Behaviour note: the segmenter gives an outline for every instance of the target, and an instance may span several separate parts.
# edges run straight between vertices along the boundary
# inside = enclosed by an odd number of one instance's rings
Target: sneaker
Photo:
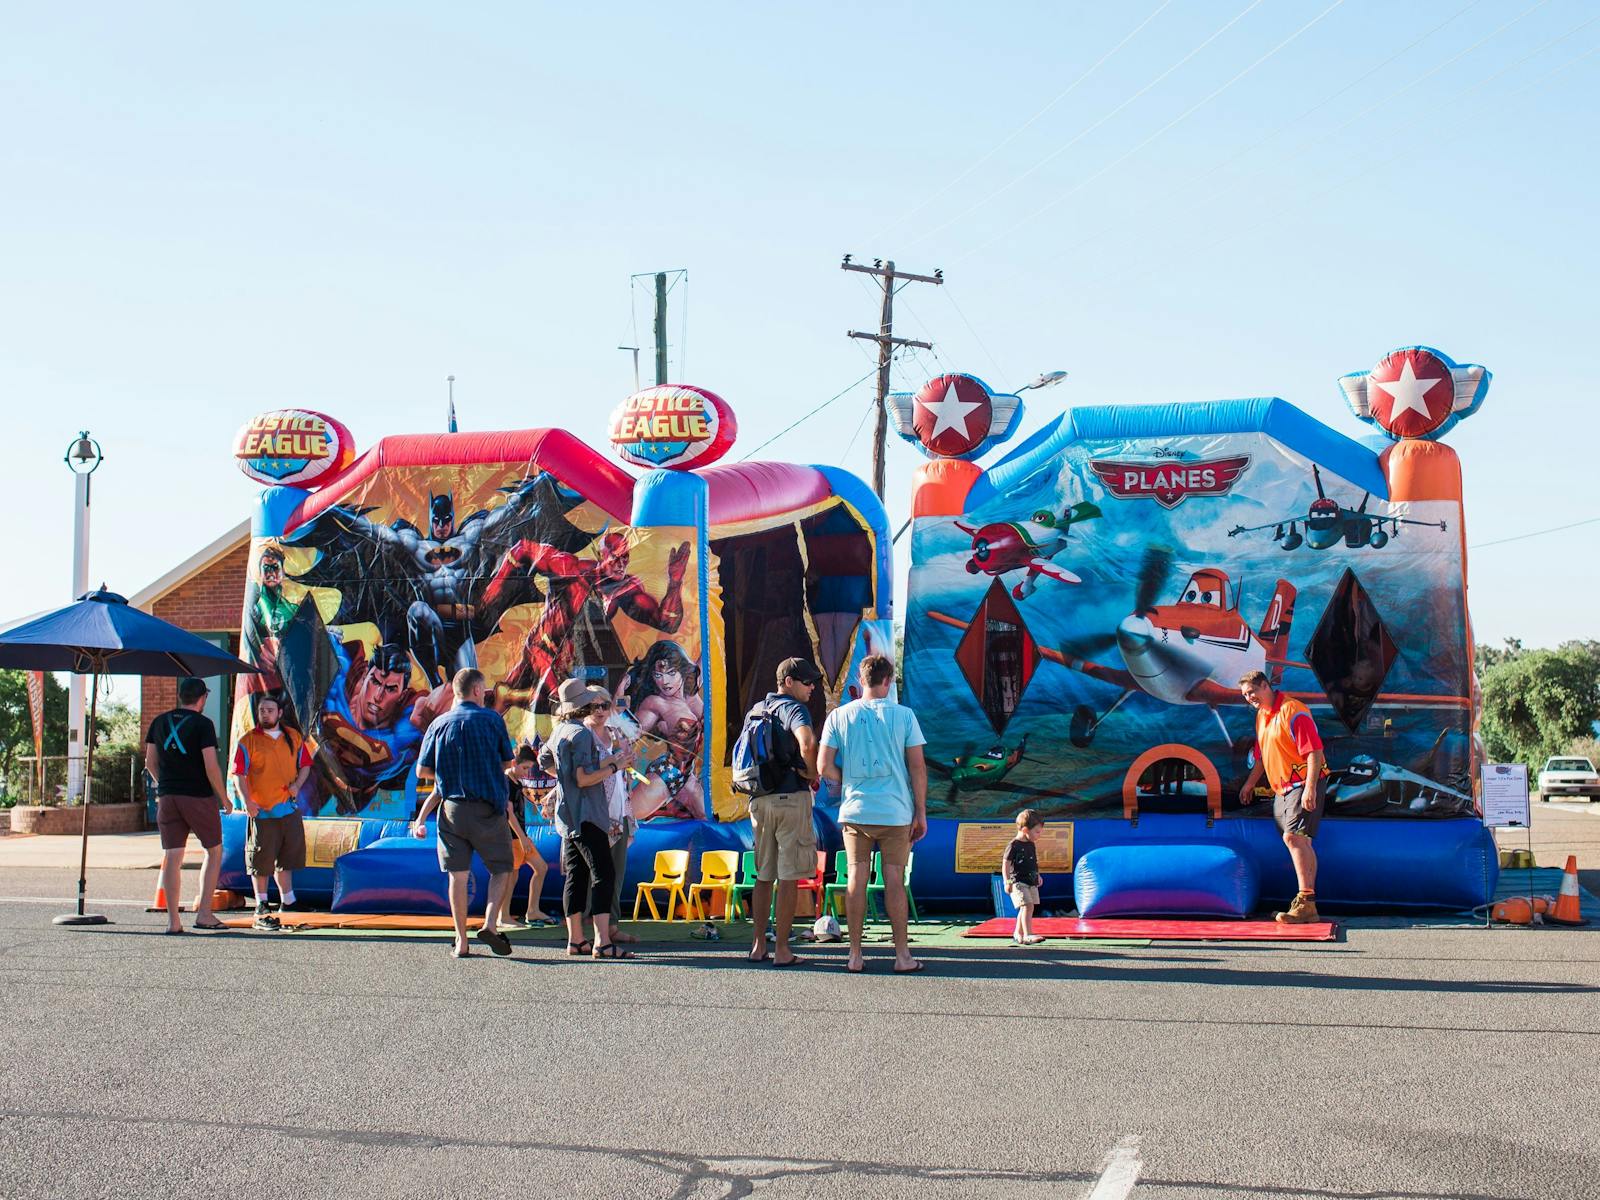
[[[264,931],[281,931],[281,925],[278,919],[270,913],[266,905],[258,905],[256,909],[252,929]]]
[[[278,907],[280,912],[304,912],[311,911],[312,907],[310,903],[303,899],[297,896],[295,900],[287,904],[280,903]]]
[[[1295,897],[1288,911],[1275,913],[1275,919],[1278,923],[1291,924],[1303,924],[1320,922],[1314,894],[1299,892]]]

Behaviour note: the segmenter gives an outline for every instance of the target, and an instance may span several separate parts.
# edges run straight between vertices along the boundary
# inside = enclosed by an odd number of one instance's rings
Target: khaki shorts
[[[278,818],[257,817],[250,819],[246,847],[246,858],[251,876],[264,877],[277,870],[292,871],[304,869],[306,862],[306,841],[303,819],[298,811]]]
[[[813,878],[817,872],[815,835],[812,813],[812,798],[809,790],[753,797],[750,806],[757,878],[761,882],[794,881]]]
[[[884,825],[845,823],[841,827],[848,862],[857,865],[869,865],[874,847],[878,850],[885,866],[906,867],[911,854],[910,825]]]
[[[1020,909],[1030,906],[1037,907],[1040,899],[1038,886],[1016,883],[1011,886],[1008,893],[1014,904]]]

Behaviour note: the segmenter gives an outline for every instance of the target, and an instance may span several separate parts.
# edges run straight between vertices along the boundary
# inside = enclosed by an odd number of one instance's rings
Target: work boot
[[[1290,924],[1320,923],[1320,916],[1318,912],[1314,893],[1302,892],[1297,893],[1287,912],[1277,912],[1274,919],[1279,923]]]

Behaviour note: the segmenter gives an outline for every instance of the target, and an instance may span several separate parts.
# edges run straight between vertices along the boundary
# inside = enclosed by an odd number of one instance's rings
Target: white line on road
[[[76,897],[0,896],[0,903],[23,903],[76,905]],[[120,899],[102,899],[88,898],[85,902],[87,906],[131,906],[143,908],[148,907],[149,902],[144,900]]]
[[[1135,1135],[1128,1135],[1119,1140],[1105,1157],[1101,1174],[1085,1200],[1125,1200],[1133,1191],[1143,1167],[1139,1149],[1140,1139]]]

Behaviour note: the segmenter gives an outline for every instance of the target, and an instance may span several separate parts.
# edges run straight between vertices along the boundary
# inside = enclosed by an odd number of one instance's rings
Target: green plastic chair
[[[824,894],[823,911],[835,915],[842,920],[845,916],[844,900],[848,878],[848,858],[846,852],[842,850],[835,853],[833,880],[825,885]]]
[[[742,852],[739,876],[732,890],[732,899],[733,907],[748,914],[751,898],[756,882],[757,874],[754,851]]]
[[[867,919],[871,921],[874,898],[878,902],[885,921],[887,921],[887,909],[884,897],[885,891],[884,864],[880,853],[874,852],[872,866],[872,873],[867,890]],[[912,893],[911,886],[914,852],[909,852],[905,871],[905,879],[909,920],[920,920]]]

